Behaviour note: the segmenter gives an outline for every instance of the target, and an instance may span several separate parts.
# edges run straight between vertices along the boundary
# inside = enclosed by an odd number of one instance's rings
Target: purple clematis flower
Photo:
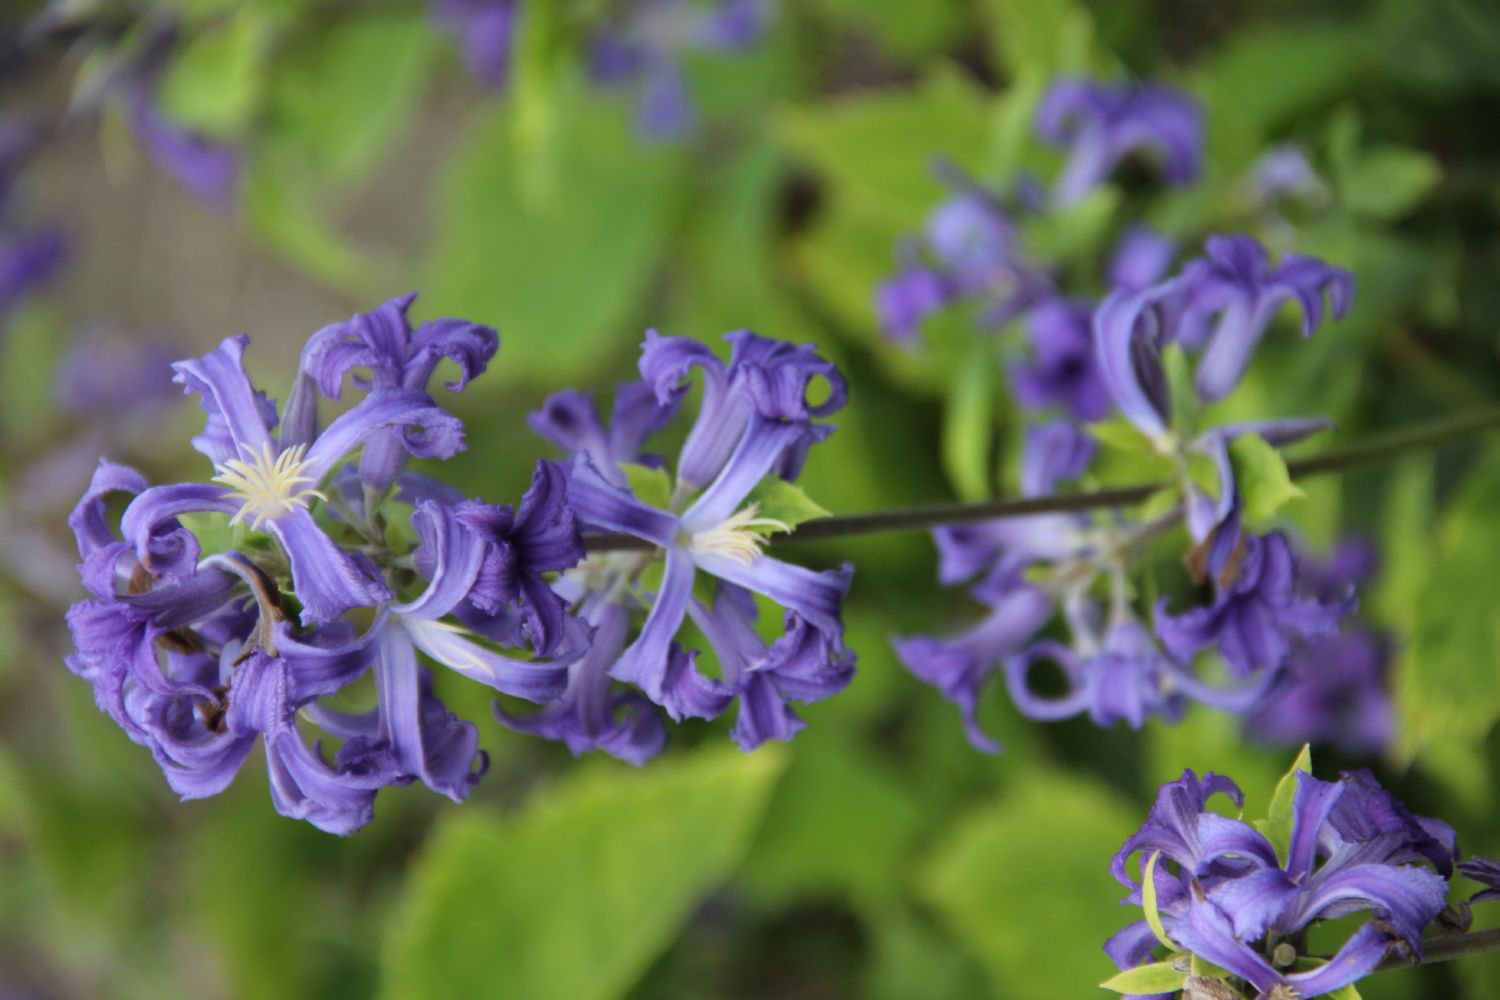
[[[1112,253],[1108,263],[1107,276],[1111,288],[1138,291],[1155,284],[1163,279],[1170,268],[1176,249],[1175,241],[1156,232],[1145,224],[1134,224],[1127,229]]]
[[[1186,311],[1181,337],[1190,346],[1205,343],[1203,354],[1195,374],[1195,386],[1201,398],[1212,403],[1226,395],[1238,381],[1267,326],[1285,301],[1296,299],[1303,313],[1302,335],[1310,336],[1322,320],[1325,293],[1337,319],[1345,316],[1354,296],[1354,277],[1348,270],[1326,264],[1318,259],[1289,254],[1272,270],[1265,248],[1247,235],[1209,236],[1206,245],[1206,257],[1189,263],[1183,274]],[[1218,317],[1210,333],[1208,323]]]
[[[1466,877],[1480,883],[1487,887],[1470,897],[1469,902],[1476,902],[1500,899],[1500,862],[1481,857],[1474,857],[1458,865],[1458,870]]]
[[[1053,84],[1043,99],[1036,116],[1036,132],[1050,144],[1069,147],[1068,162],[1053,191],[1053,199],[1062,206],[1072,205],[1106,179],[1123,159],[1136,150],[1149,149],[1160,155],[1163,176],[1170,185],[1191,182],[1200,172],[1203,153],[1202,111],[1192,98],[1180,92],[1153,84],[1107,84],[1079,79],[1063,79]]]
[[[331,621],[352,607],[379,605],[392,596],[376,567],[366,558],[342,549],[319,526],[308,508],[324,496],[316,487],[358,447],[381,430],[395,430],[404,449],[423,457],[450,457],[463,447],[462,425],[419,390],[377,388],[360,404],[337,419],[310,443],[284,444],[271,437],[277,418],[274,406],[252,387],[242,363],[245,337],[231,337],[203,358],[176,364],[177,380],[188,392],[197,393],[208,416],[205,431],[192,441],[195,448],[213,460],[217,473],[212,484],[183,484],[146,489],[127,509],[122,524],[143,565],[153,572],[177,575],[190,570],[198,555],[197,541],[176,521],[180,514],[195,512],[226,514],[272,534],[286,552],[305,624]]]
[[[496,704],[496,716],[503,724],[518,731],[564,743],[575,756],[596,750],[640,767],[661,752],[666,742],[666,730],[656,706],[640,692],[616,683],[608,673],[626,646],[630,625],[630,609],[598,592],[587,595],[578,616],[593,633],[585,653],[570,666],[566,688],[560,698],[528,716],[514,716]]]
[[[586,653],[570,665],[566,690],[558,700],[527,716],[515,716],[496,705],[497,718],[512,729],[563,742],[576,756],[596,749],[640,767],[664,748],[667,734],[658,708],[641,693],[614,680],[608,673],[627,645],[632,607],[627,592],[593,588],[584,583],[585,570],[564,575],[553,590],[579,603],[578,617],[593,634]],[[673,419],[681,402],[681,393],[660,404],[654,387],[639,381],[619,386],[608,428],[599,418],[590,396],[569,389],[555,394],[527,420],[533,430],[569,453],[587,455],[599,472],[622,490],[629,486],[621,466],[632,465],[660,468],[662,459],[641,452],[647,438]],[[470,620],[473,626],[507,632],[511,628],[498,618],[485,623]],[[673,661],[679,672],[683,659],[680,654]]]
[[[1121,721],[1138,730],[1149,716],[1158,715],[1175,722],[1186,706],[1186,697],[1175,680],[1179,672],[1140,622],[1130,619],[1112,626],[1096,649],[1087,654],[1053,641],[1037,642],[1005,662],[1007,686],[1014,703],[1024,716],[1041,721],[1055,721],[1087,712],[1094,723],[1104,728]],[[1061,696],[1043,697],[1033,692],[1027,681],[1032,667],[1045,660],[1057,664],[1069,688]]]
[[[826,437],[832,428],[813,419],[835,412],[845,400],[844,384],[836,369],[807,346],[796,347],[743,331],[729,335],[733,353],[727,366],[698,342],[648,333],[641,361],[643,379],[655,388],[660,406],[673,406],[685,390],[685,378],[695,367],[704,373],[703,404],[678,459],[676,497],[695,497],[680,513],[648,505],[619,484],[622,471],[602,471],[588,452],[576,456],[568,493],[579,520],[592,529],[632,535],[654,544],[665,554],[664,574],[641,632],[610,670],[614,677],[637,685],[674,718],[717,716],[736,692],[707,680],[694,669],[691,654],[679,655],[674,638],[688,612],[697,571],[770,598],[825,635],[834,651],[842,650],[841,604],[853,570],[812,571],[760,554],[766,538],[758,529],[786,527],[761,517],[749,494],[767,475],[795,478],[810,445]],[[807,403],[807,388],[819,377],[830,385],[830,397],[819,406]]]
[[[1327,190],[1302,149],[1294,144],[1282,144],[1269,149],[1258,158],[1250,169],[1251,200],[1258,206],[1266,206],[1286,197],[1316,200],[1326,198]]]
[[[947,638],[920,636],[892,639],[893,650],[906,668],[959,706],[970,743],[982,752],[997,753],[1001,748],[977,723],[977,709],[982,688],[1004,663],[1021,652],[1054,613],[1054,599],[1042,589],[1024,582],[1024,569],[1033,562],[1071,560],[1084,552],[1087,546],[1076,519],[1061,513],[934,529],[940,557],[939,580],[949,586],[983,575],[970,593],[990,610],[972,630]],[[1022,495],[1035,496],[1051,492],[1059,482],[1080,475],[1093,456],[1093,441],[1068,423],[1028,428],[1022,468]]]
[[[1051,293],[1051,279],[1025,259],[1020,249],[1018,232],[997,199],[975,183],[961,177],[951,178],[958,189],[931,214],[919,240],[905,242],[900,249],[901,271],[876,290],[876,310],[883,328],[895,339],[908,342],[919,332],[922,321],[929,315],[957,301],[974,301],[981,307],[980,325],[988,330],[1001,328]]]
[[[1329,741],[1350,754],[1370,755],[1383,749],[1395,735],[1395,715],[1389,692],[1389,671],[1392,651],[1390,637],[1352,619],[1335,636],[1318,636],[1293,644],[1283,682],[1245,718],[1246,731],[1256,738],[1291,745]],[[1304,560],[1299,568],[1298,590],[1308,596],[1328,603],[1345,599],[1353,586],[1369,583],[1378,572],[1378,555],[1371,545],[1356,538],[1342,542],[1326,560]]]
[[[1266,837],[1245,823],[1205,811],[1206,801],[1218,789],[1240,803],[1238,789],[1225,779],[1212,777],[1200,784],[1190,770],[1178,781],[1164,785],[1146,825],[1126,842],[1111,864],[1116,878],[1132,889],[1131,901],[1139,902],[1139,888],[1125,869],[1131,855],[1161,852],[1161,861],[1176,864],[1176,873],[1160,862],[1154,871],[1161,918],[1169,936],[1185,949],[1249,982],[1264,996],[1273,996],[1278,987],[1309,996],[1339,988],[1371,972],[1393,946],[1421,955],[1421,932],[1442,910],[1456,845],[1450,827],[1411,815],[1366,772],[1347,773],[1337,782],[1324,782],[1298,772],[1288,844],[1281,856]],[[1328,963],[1290,973],[1275,968],[1258,944],[1264,938],[1273,943],[1292,938],[1314,922],[1363,911],[1373,914]],[[1111,938],[1111,955],[1144,962],[1151,948],[1142,950],[1138,925]],[[1437,871],[1419,866],[1429,861]]]
[[[305,742],[294,723],[297,711],[357,679],[370,663],[370,644],[349,639],[342,629],[297,638],[281,618],[271,583],[253,563],[234,555],[215,555],[174,578],[155,573],[135,558],[134,546],[113,536],[104,515],[110,494],[142,494],[146,480],[127,467],[103,463],[69,520],[79,544],[84,580],[93,597],[70,608],[67,619],[76,644],[67,666],[93,685],[97,701],[132,740],[151,749],[173,789],[186,799],[215,795],[229,784],[258,739],[265,743],[273,800],[279,812],[337,834],[348,834],[370,820],[376,789],[410,780],[387,760],[370,757],[355,767],[341,756],[331,765]]]
[[[437,319],[423,323],[413,332],[406,315],[417,294],[412,293],[388,301],[376,309],[322,329],[312,335],[302,354],[301,370],[327,398],[339,400],[345,375],[361,369],[369,374],[352,379],[365,392],[394,389],[425,393],[439,363],[448,358],[460,368],[458,378],[444,386],[456,393],[484,371],[499,349],[498,335],[492,328],[459,319]],[[361,480],[368,489],[378,492],[388,489],[397,479],[411,450],[400,427],[378,430],[364,445],[360,468]],[[307,397],[295,392],[287,420],[304,437],[289,444],[308,444],[306,422],[291,415]]]
[[[955,290],[938,272],[920,264],[913,264],[877,288],[875,308],[882,328],[897,342],[908,343],[916,339],[926,318],[942,309],[957,298]]]
[[[1032,346],[1032,361],[1013,368],[1012,379],[1017,399],[1027,407],[1061,406],[1076,420],[1085,422],[1103,419],[1112,410],[1112,402],[1099,373],[1091,326],[1092,308],[1086,301],[1050,298],[1032,309],[1026,318],[1026,330]]]
[[[667,140],[682,134],[694,123],[694,112],[684,76],[682,57],[689,52],[740,52],[750,47],[763,35],[771,7],[769,0],[717,0],[707,8],[685,0],[637,0],[621,5],[617,16],[597,32],[593,40],[592,65],[594,78],[605,85],[634,87],[638,95],[637,128],[648,137]]]
[[[581,629],[574,630],[569,650],[552,661],[526,662],[504,656],[483,645],[464,629],[442,620],[480,590],[493,596],[497,544],[490,535],[491,519],[482,519],[479,532],[470,527],[474,510],[485,505],[473,503],[450,509],[432,501],[420,502],[411,521],[420,539],[414,562],[429,573],[429,587],[414,600],[386,605],[364,641],[375,650],[373,669],[380,702],[374,712],[349,716],[320,707],[310,715],[325,729],[348,740],[343,753],[352,761],[370,754],[389,755],[402,773],[418,777],[435,790],[460,802],[485,770],[485,758],[477,749],[477,730],[473,724],[456,719],[434,700],[429,672],[418,664],[418,650],[437,663],[508,695],[543,703],[563,694],[569,664],[581,655],[587,643]],[[520,586],[506,600],[526,600]],[[524,567],[526,576],[538,571],[533,567]]]
[[[434,0],[431,13],[437,25],[461,44],[466,68],[471,76],[486,87],[502,91],[508,84],[520,10],[520,0]]]
[[[745,751],[752,751],[768,740],[791,740],[805,725],[791,708],[790,701],[817,702],[844,690],[854,676],[854,654],[840,648],[825,632],[811,626],[792,610],[784,614],[784,634],[771,644],[760,638],[755,628],[756,610],[753,596],[745,589],[720,581],[712,609],[695,599],[689,603],[688,614],[707,638],[723,666],[723,683],[728,689],[739,692],[740,709],[730,737]]]
[[[1340,621],[1354,609],[1356,601],[1351,587],[1338,600],[1322,601],[1298,595],[1295,591],[1296,564],[1286,537],[1277,531],[1263,536],[1239,532],[1238,516],[1233,514],[1215,533],[1207,549],[1206,576],[1214,582],[1215,596],[1213,603],[1175,617],[1166,613],[1167,601],[1164,597],[1157,605],[1157,632],[1170,652],[1187,662],[1199,651],[1213,646],[1222,654],[1235,677],[1244,677],[1260,670],[1279,671],[1286,664],[1293,636],[1310,637],[1336,635]]]

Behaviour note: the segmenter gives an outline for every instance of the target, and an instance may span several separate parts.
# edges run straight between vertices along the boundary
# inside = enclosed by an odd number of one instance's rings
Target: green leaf
[[[953,374],[943,416],[941,447],[944,469],[960,499],[974,502],[992,495],[991,475],[996,433],[996,399],[1000,388],[996,363],[987,343],[979,340],[979,346],[971,353],[970,361]]]
[[[1177,946],[1166,933],[1160,917],[1155,887],[1154,876],[1155,868],[1160,858],[1160,850],[1153,853],[1146,863],[1142,877],[1142,908],[1148,925],[1159,942],[1173,951],[1179,950]]]
[[[664,467],[653,468],[633,463],[622,463],[621,468],[624,473],[630,490],[636,499],[647,505],[664,510],[670,506],[672,490],[671,477]]]
[[[1173,992],[1182,989],[1188,975],[1187,971],[1176,968],[1176,960],[1169,960],[1139,966],[1124,971],[1100,984],[1102,988],[1125,994],[1141,995]]]
[[[1360,152],[1340,178],[1340,189],[1344,204],[1353,211],[1379,219],[1394,219],[1406,214],[1420,202],[1441,180],[1442,170],[1435,158],[1417,150],[1389,147]]]
[[[1111,856],[1140,819],[1101,783],[1033,765],[1007,782],[1004,795],[950,827],[947,836],[935,843],[918,888],[952,934],[974,954],[988,972],[996,997],[1056,997],[1077,995],[1081,984],[1102,981],[1114,972],[1097,944],[1119,928],[1118,889],[1099,860]]]
[[[1012,77],[1027,76],[1049,79],[1060,73],[1079,73],[1089,70],[1089,51],[1093,36],[1093,24],[1088,12],[1080,5],[1064,0],[1041,2],[1034,0],[984,0],[981,11],[988,23],[988,37],[995,56]]]
[[[191,36],[169,61],[157,95],[164,111],[175,123],[214,137],[227,139],[239,136],[257,106],[264,80],[264,64],[270,40],[270,23],[258,6],[246,5],[219,25]]]
[[[506,360],[501,371],[539,380],[584,379],[639,341],[634,312],[655,270],[681,185],[677,150],[642,144],[613,106],[596,102],[575,102],[558,115],[554,165],[544,192],[529,185],[508,107],[490,110],[471,128],[440,181],[435,241],[429,260],[426,306],[440,314],[472,316],[500,329]]]
[[[1102,421],[1086,425],[1087,432],[1106,448],[1135,452],[1153,451],[1150,439],[1133,424],[1123,417],[1116,415]]]
[[[1294,805],[1298,771],[1312,775],[1310,745],[1304,744],[1291,767],[1279,781],[1271,798],[1267,818],[1254,824],[1273,846],[1284,864],[1288,857],[1294,817]]]
[[[757,517],[781,521],[793,530],[804,521],[831,516],[830,512],[809,498],[800,487],[771,474],[762,480],[747,497],[747,502],[758,504]],[[755,530],[770,534],[780,529],[758,526]]]
[[[1491,444],[1459,488],[1435,531],[1426,538],[1426,557],[1421,564],[1421,580],[1411,618],[1409,640],[1399,654],[1394,671],[1394,701],[1401,716],[1398,750],[1407,761],[1429,743],[1440,740],[1477,748],[1500,715],[1500,623],[1494,615],[1496,589],[1492,555],[1500,549],[1500,521],[1494,514],[1500,507],[1500,449]]]
[[[1292,482],[1285,461],[1280,452],[1258,435],[1243,435],[1229,444],[1230,459],[1235,472],[1237,486],[1242,499],[1245,522],[1253,529],[1267,525],[1280,507],[1288,501],[1304,496],[1303,491]]]
[[[441,821],[417,862],[392,925],[384,958],[383,996],[405,998],[495,995],[499,975],[507,1000],[603,1000],[620,996],[674,940],[704,897],[731,875],[743,858],[786,759],[778,747],[748,755],[732,750],[705,752],[638,771],[611,764],[576,774],[551,792],[537,795],[516,815],[504,819],[471,807]]]
[[[1350,983],[1325,995],[1332,1000],[1362,1000],[1361,994],[1354,983]]]

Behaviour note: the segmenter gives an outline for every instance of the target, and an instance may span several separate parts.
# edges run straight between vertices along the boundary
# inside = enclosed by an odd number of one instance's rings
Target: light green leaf
[[[809,498],[800,487],[772,474],[762,480],[747,497],[747,503],[754,503],[758,505],[757,517],[780,521],[792,529],[806,521],[830,516],[830,512]],[[780,529],[770,527],[758,527],[755,529],[770,535]]]
[[[786,759],[777,747],[748,755],[729,749],[656,764],[642,772],[611,764],[578,773],[552,791],[535,796],[519,814],[502,818],[471,807],[444,818],[416,864],[392,926],[385,952],[384,997],[408,998],[494,995],[499,975],[507,1000],[603,1000],[620,996],[672,942],[703,898],[732,874],[744,856]]]
[[[1279,781],[1272,796],[1266,820],[1257,820],[1254,825],[1270,842],[1283,862],[1287,861],[1294,817],[1294,806],[1298,771],[1312,775],[1310,745],[1304,744],[1291,767]]]
[[[947,836],[935,844],[918,888],[949,929],[987,969],[996,997],[1073,997],[1089,983],[1099,983],[1114,972],[1097,944],[1119,928],[1118,885],[1108,876],[1106,860],[1140,821],[1134,809],[1125,807],[1106,786],[1034,765],[1007,782],[1004,795],[952,826]]]
[[[1086,425],[1087,432],[1107,448],[1129,451],[1152,451],[1150,439],[1124,417],[1116,415],[1102,421]]]
[[[1166,933],[1160,917],[1155,887],[1154,874],[1156,866],[1160,858],[1160,850],[1153,853],[1146,863],[1142,877],[1142,908],[1148,925],[1159,942],[1173,951],[1179,950],[1177,946]]]
[[[1111,186],[1100,186],[1076,203],[1065,208],[1032,217],[1026,231],[1026,244],[1029,252],[1036,254],[1039,259],[1073,259],[1096,252],[1107,237],[1110,224],[1121,201],[1119,192]]]
[[[1381,219],[1393,219],[1404,215],[1417,205],[1440,181],[1443,171],[1434,157],[1416,150],[1388,147],[1360,152],[1339,180],[1343,203],[1352,211]]]
[[[1243,505],[1245,523],[1254,529],[1267,525],[1281,506],[1288,501],[1304,496],[1303,491],[1292,482],[1285,461],[1280,452],[1258,435],[1244,435],[1230,442],[1229,451]]]
[[[980,9],[987,22],[990,46],[998,60],[1012,77],[1026,76],[1049,79],[1060,73],[1081,73],[1090,69],[1088,55],[1093,36],[1093,24],[1088,12],[1080,5],[1064,0],[985,0]]]
[[[1141,995],[1173,992],[1182,989],[1188,975],[1187,971],[1176,968],[1176,960],[1169,960],[1139,966],[1124,971],[1100,984],[1102,988],[1124,994]]]
[[[620,467],[624,473],[629,489],[636,499],[647,505],[664,510],[668,508],[671,502],[672,487],[670,476],[665,468],[655,468],[629,463],[622,463]]]
[[[1500,596],[1493,567],[1493,553],[1500,549],[1500,521],[1494,514],[1500,507],[1500,448],[1491,445],[1461,485],[1433,534],[1426,538],[1426,557],[1420,564],[1421,579],[1410,623],[1411,633],[1397,660],[1394,673],[1395,702],[1401,715],[1398,750],[1407,761],[1430,742],[1440,740],[1477,746],[1500,715],[1500,623],[1493,612]]]
[[[163,110],[174,122],[207,135],[225,139],[237,137],[250,120],[262,91],[264,63],[270,40],[271,23],[257,6],[245,5],[223,23],[191,36],[188,42],[175,51],[162,80],[157,95]]]
[[[470,316],[500,329],[504,362],[498,371],[547,381],[583,379],[640,341],[634,312],[656,266],[680,187],[678,151],[641,143],[614,107],[596,102],[576,102],[558,115],[555,160],[546,192],[528,187],[512,120],[503,106],[485,115],[472,127],[441,180],[435,239],[427,282],[427,306],[440,314]]]
[[[1361,994],[1354,983],[1350,983],[1338,989],[1326,994],[1326,996],[1332,1000],[1362,1000]]]
[[[991,474],[996,439],[996,397],[999,390],[999,380],[996,362],[985,341],[980,340],[969,361],[953,374],[943,414],[941,447],[944,469],[958,496],[965,501],[976,501],[992,495]]]

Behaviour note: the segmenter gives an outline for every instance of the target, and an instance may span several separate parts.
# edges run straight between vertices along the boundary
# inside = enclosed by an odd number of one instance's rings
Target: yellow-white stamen
[[[316,480],[307,474],[306,445],[299,445],[276,454],[268,441],[260,454],[250,461],[239,459],[225,460],[212,481],[230,488],[225,498],[242,502],[240,510],[231,518],[231,525],[249,518],[253,529],[259,530],[264,520],[276,518],[299,508],[308,509],[312,498],[327,500],[325,495],[312,487]]]
[[[781,520],[758,517],[758,504],[752,503],[716,526],[694,533],[689,544],[690,552],[699,555],[719,555],[746,566],[753,564],[762,555],[762,550],[768,541],[767,535],[755,529],[764,528],[782,532],[791,532],[791,527]]]

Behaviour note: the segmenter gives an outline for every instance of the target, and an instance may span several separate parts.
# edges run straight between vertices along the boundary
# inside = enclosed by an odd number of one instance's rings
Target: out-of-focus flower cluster
[[[487,504],[407,467],[410,458],[444,460],[464,448],[464,426],[427,392],[444,359],[457,367],[454,393],[485,370],[499,347],[495,330],[458,319],[408,323],[409,295],[312,335],[283,408],[252,384],[243,365],[247,338],[231,337],[209,355],[173,364],[177,384],[200,400],[207,421],[192,445],[209,460],[203,481],[154,486],[133,469],[105,461],[70,517],[90,598],[71,608],[72,671],[92,683],[100,707],[157,759],[172,787],[187,799],[217,794],[232,780],[258,741],[263,746],[278,811],[345,834],[369,821],[378,789],[419,780],[455,801],[463,799],[488,765],[473,723],[456,718],[436,695],[429,664],[439,664],[508,696],[543,705],[536,713],[496,709],[512,727],[641,763],[659,751],[667,735],[661,716],[713,718],[740,701],[733,737],[744,749],[791,736],[802,726],[788,702],[818,700],[848,684],[854,657],[843,648],[840,610],[850,571],[814,572],[761,555],[768,531],[787,529],[809,503],[791,484],[812,446],[833,430],[821,420],[844,402],[842,379],[814,350],[739,332],[728,365],[697,342],[648,335],[640,381],[621,388],[607,430],[583,393],[559,393],[532,420],[537,430],[573,453],[570,463],[541,462],[518,506]],[[704,372],[703,404],[671,480],[659,459],[640,453],[644,440],[676,417],[694,367]],[[718,677],[704,673],[676,635],[690,618],[719,662]],[[580,529],[633,535],[645,544],[586,558]],[[783,633],[762,639],[756,595],[784,611]],[[360,401],[325,423],[319,400],[341,400],[350,382]],[[813,406],[806,395],[815,379],[831,388],[827,400]]]
[[[1333,783],[1313,778],[1306,750],[1275,791],[1268,818],[1253,825],[1208,808],[1218,795],[1240,808],[1244,794],[1231,779],[1209,773],[1200,778],[1191,770],[1161,787],[1146,823],[1126,841],[1112,862],[1112,874],[1131,891],[1124,904],[1143,907],[1145,918],[1120,930],[1104,947],[1123,974],[1105,986],[1136,997],[1169,997],[1186,988],[1192,995],[1275,998],[1315,996],[1337,992],[1372,972],[1390,956],[1422,957],[1424,931],[1432,925],[1461,931],[1468,923],[1460,907],[1445,907],[1448,885],[1459,857],[1456,832],[1442,821],[1413,815],[1367,771],[1345,772]],[[1369,914],[1330,957],[1309,953],[1308,931],[1317,924],[1357,913]],[[1492,885],[1495,863],[1476,858],[1459,866],[1463,873]],[[1142,864],[1139,879],[1131,871],[1132,858]]]
[[[1027,178],[1007,200],[948,169],[955,193],[933,213],[920,240],[901,247],[902,271],[876,292],[876,308],[889,335],[917,350],[924,319],[942,309],[967,309],[982,334],[1024,329],[1025,349],[1003,351],[1013,397],[1027,417],[1020,481],[1023,496],[1038,497],[1094,475],[1102,447],[1160,475],[1167,487],[1138,509],[1047,515],[936,529],[941,584],[966,586],[987,612],[974,628],[956,636],[898,638],[895,650],[907,667],[960,706],[972,743],[998,750],[975,720],[982,685],[1000,673],[1018,709],[1032,719],[1055,720],[1086,713],[1098,724],[1140,726],[1151,715],[1175,720],[1191,700],[1250,716],[1255,732],[1277,740],[1339,739],[1360,752],[1380,747],[1388,736],[1383,650],[1369,636],[1339,633],[1361,571],[1331,570],[1318,580],[1299,570],[1300,556],[1287,534],[1266,529],[1270,511],[1296,493],[1278,450],[1330,426],[1318,417],[1212,423],[1209,408],[1231,394],[1284,303],[1300,308],[1303,336],[1312,335],[1328,311],[1341,318],[1350,307],[1355,285],[1348,270],[1287,252],[1278,262],[1250,235],[1210,235],[1200,255],[1173,269],[1178,244],[1138,223],[1124,228],[1103,270],[1108,292],[1096,301],[1060,289],[1065,268],[1027,251],[1023,224],[1028,218],[1071,210],[1136,151],[1154,157],[1167,184],[1186,184],[1199,174],[1203,140],[1201,116],[1192,98],[1159,86],[1061,80],[1042,99],[1035,126],[1043,141],[1066,147],[1066,163],[1049,191]],[[1176,612],[1165,597],[1152,608],[1138,607],[1135,570],[1152,540],[1186,528],[1189,575],[1207,601]],[[1266,200],[1297,180],[1283,154],[1263,172]],[[1041,695],[1032,675],[1049,664],[1062,679],[1061,693]],[[1216,652],[1225,668],[1211,679],[1201,653]]]

